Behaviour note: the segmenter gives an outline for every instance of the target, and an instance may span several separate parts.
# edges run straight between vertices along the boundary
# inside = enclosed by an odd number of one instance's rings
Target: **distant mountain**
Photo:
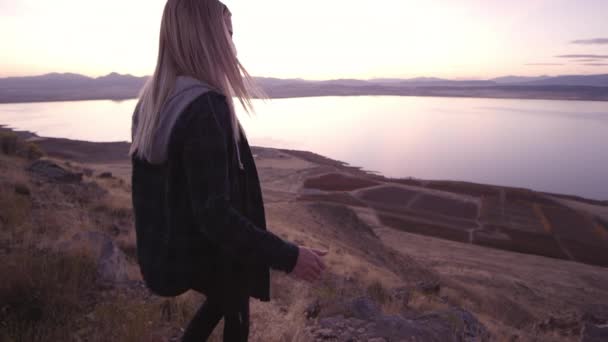
[[[412,79],[405,79],[398,83],[403,86],[424,87],[459,87],[482,86],[491,86],[496,84],[490,81],[480,80],[451,80],[435,78],[414,78]]]
[[[604,87],[608,87],[608,74],[604,74],[600,75],[569,75],[546,78],[541,80],[537,80],[523,83],[525,85],[550,86],[553,85],[580,86],[589,86]]]
[[[29,102],[52,101],[87,100],[98,99],[127,99],[136,97],[148,77],[137,77],[130,75],[122,75],[115,73],[96,78],[70,73],[51,73],[46,75],[27,77],[13,77],[0,79],[0,102]]]
[[[551,77],[544,75],[546,76],[531,77],[511,76],[507,76],[495,78],[490,80],[498,84],[519,84],[527,82],[543,80],[550,78]]]
[[[467,97],[522,98],[595,100],[608,101],[608,74],[602,75],[572,75],[552,77],[548,76],[530,77],[508,76],[485,80],[454,80],[426,77],[403,79],[386,78],[365,80],[349,79],[341,79],[320,81],[258,77],[256,81],[267,93],[270,97],[278,98],[320,96],[348,96],[373,95]],[[0,103],[108,99],[118,100],[135,98],[149,77],[139,77],[114,73],[95,78],[71,73],[51,73],[39,76],[0,78]]]

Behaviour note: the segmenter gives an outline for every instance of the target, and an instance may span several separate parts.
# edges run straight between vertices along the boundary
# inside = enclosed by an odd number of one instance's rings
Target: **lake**
[[[356,97],[323,97],[275,99],[264,102],[256,100],[257,115],[250,117],[240,110],[239,116],[252,145],[307,150],[391,177],[412,177],[426,179],[459,180],[530,188],[535,190],[577,195],[597,199],[608,200],[608,102],[456,98],[377,96]],[[94,101],[5,104],[0,105],[0,123],[17,129],[30,130],[42,136],[67,138],[94,141],[125,141],[130,139],[130,119],[136,100],[118,101]]]

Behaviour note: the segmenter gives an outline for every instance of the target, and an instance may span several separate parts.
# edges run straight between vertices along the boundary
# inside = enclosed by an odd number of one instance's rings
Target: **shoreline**
[[[380,96],[401,97],[449,98],[464,99],[483,99],[506,100],[533,100],[583,102],[608,102],[608,98],[603,99],[589,98],[549,97],[551,96],[491,96],[459,95],[437,94],[392,94],[388,93],[384,94],[362,94],[354,93],[352,94],[326,94],[280,95],[270,96],[266,99],[290,99],[320,97],[376,97]],[[101,97],[65,98],[45,99],[35,99],[37,98],[22,100],[0,100],[0,105],[39,103],[72,102],[99,101],[112,101],[119,102],[133,100],[137,99],[137,96],[111,97],[103,96]],[[254,100],[262,100],[265,98],[254,98]]]
[[[119,164],[129,161],[127,150],[130,145],[129,141],[97,142],[64,138],[48,137],[42,137],[33,132],[25,130],[15,130],[0,123],[0,132],[7,131],[17,134],[20,138],[38,143],[44,149],[48,156],[85,163],[106,163]],[[343,161],[333,159],[311,151],[258,146],[250,146],[253,153],[274,150],[283,152],[316,164],[333,167],[368,178],[376,179],[386,182],[393,182],[397,183],[410,182],[423,183],[427,182],[449,184],[460,184],[464,186],[479,187],[491,187],[521,191],[523,190],[567,200],[575,201],[593,205],[608,206],[608,200],[591,198],[570,194],[566,194],[544,191],[538,191],[523,187],[480,183],[475,182],[445,179],[424,179],[405,176],[398,178],[384,176],[379,171],[367,170],[361,166],[355,166]]]

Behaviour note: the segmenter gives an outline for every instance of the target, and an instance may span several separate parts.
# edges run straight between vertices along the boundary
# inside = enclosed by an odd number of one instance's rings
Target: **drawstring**
[[[239,164],[239,168],[242,170],[244,170],[244,166],[242,162],[241,161],[239,148],[238,144],[236,148],[237,150],[237,159]]]
[[[240,152],[240,148],[241,138],[240,136],[238,140],[235,139],[236,150],[237,158],[240,170],[244,170],[244,166],[241,160]],[[242,127],[240,123],[237,118],[237,122],[239,131],[239,135],[243,132],[242,129]]]

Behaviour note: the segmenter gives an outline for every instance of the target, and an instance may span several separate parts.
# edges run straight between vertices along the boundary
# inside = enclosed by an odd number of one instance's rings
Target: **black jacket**
[[[246,294],[264,301],[269,301],[270,268],[292,272],[298,257],[298,247],[280,238],[267,230],[261,188],[254,160],[246,137],[241,132],[240,156],[244,169],[239,168],[226,97],[214,92],[207,92],[194,100],[181,114],[175,124],[169,140],[167,162],[157,165],[132,156],[132,194],[135,217],[138,260],[145,282],[152,291],[162,296],[175,296],[189,289],[199,290],[209,296],[219,296],[227,300],[234,298],[236,294]]]

